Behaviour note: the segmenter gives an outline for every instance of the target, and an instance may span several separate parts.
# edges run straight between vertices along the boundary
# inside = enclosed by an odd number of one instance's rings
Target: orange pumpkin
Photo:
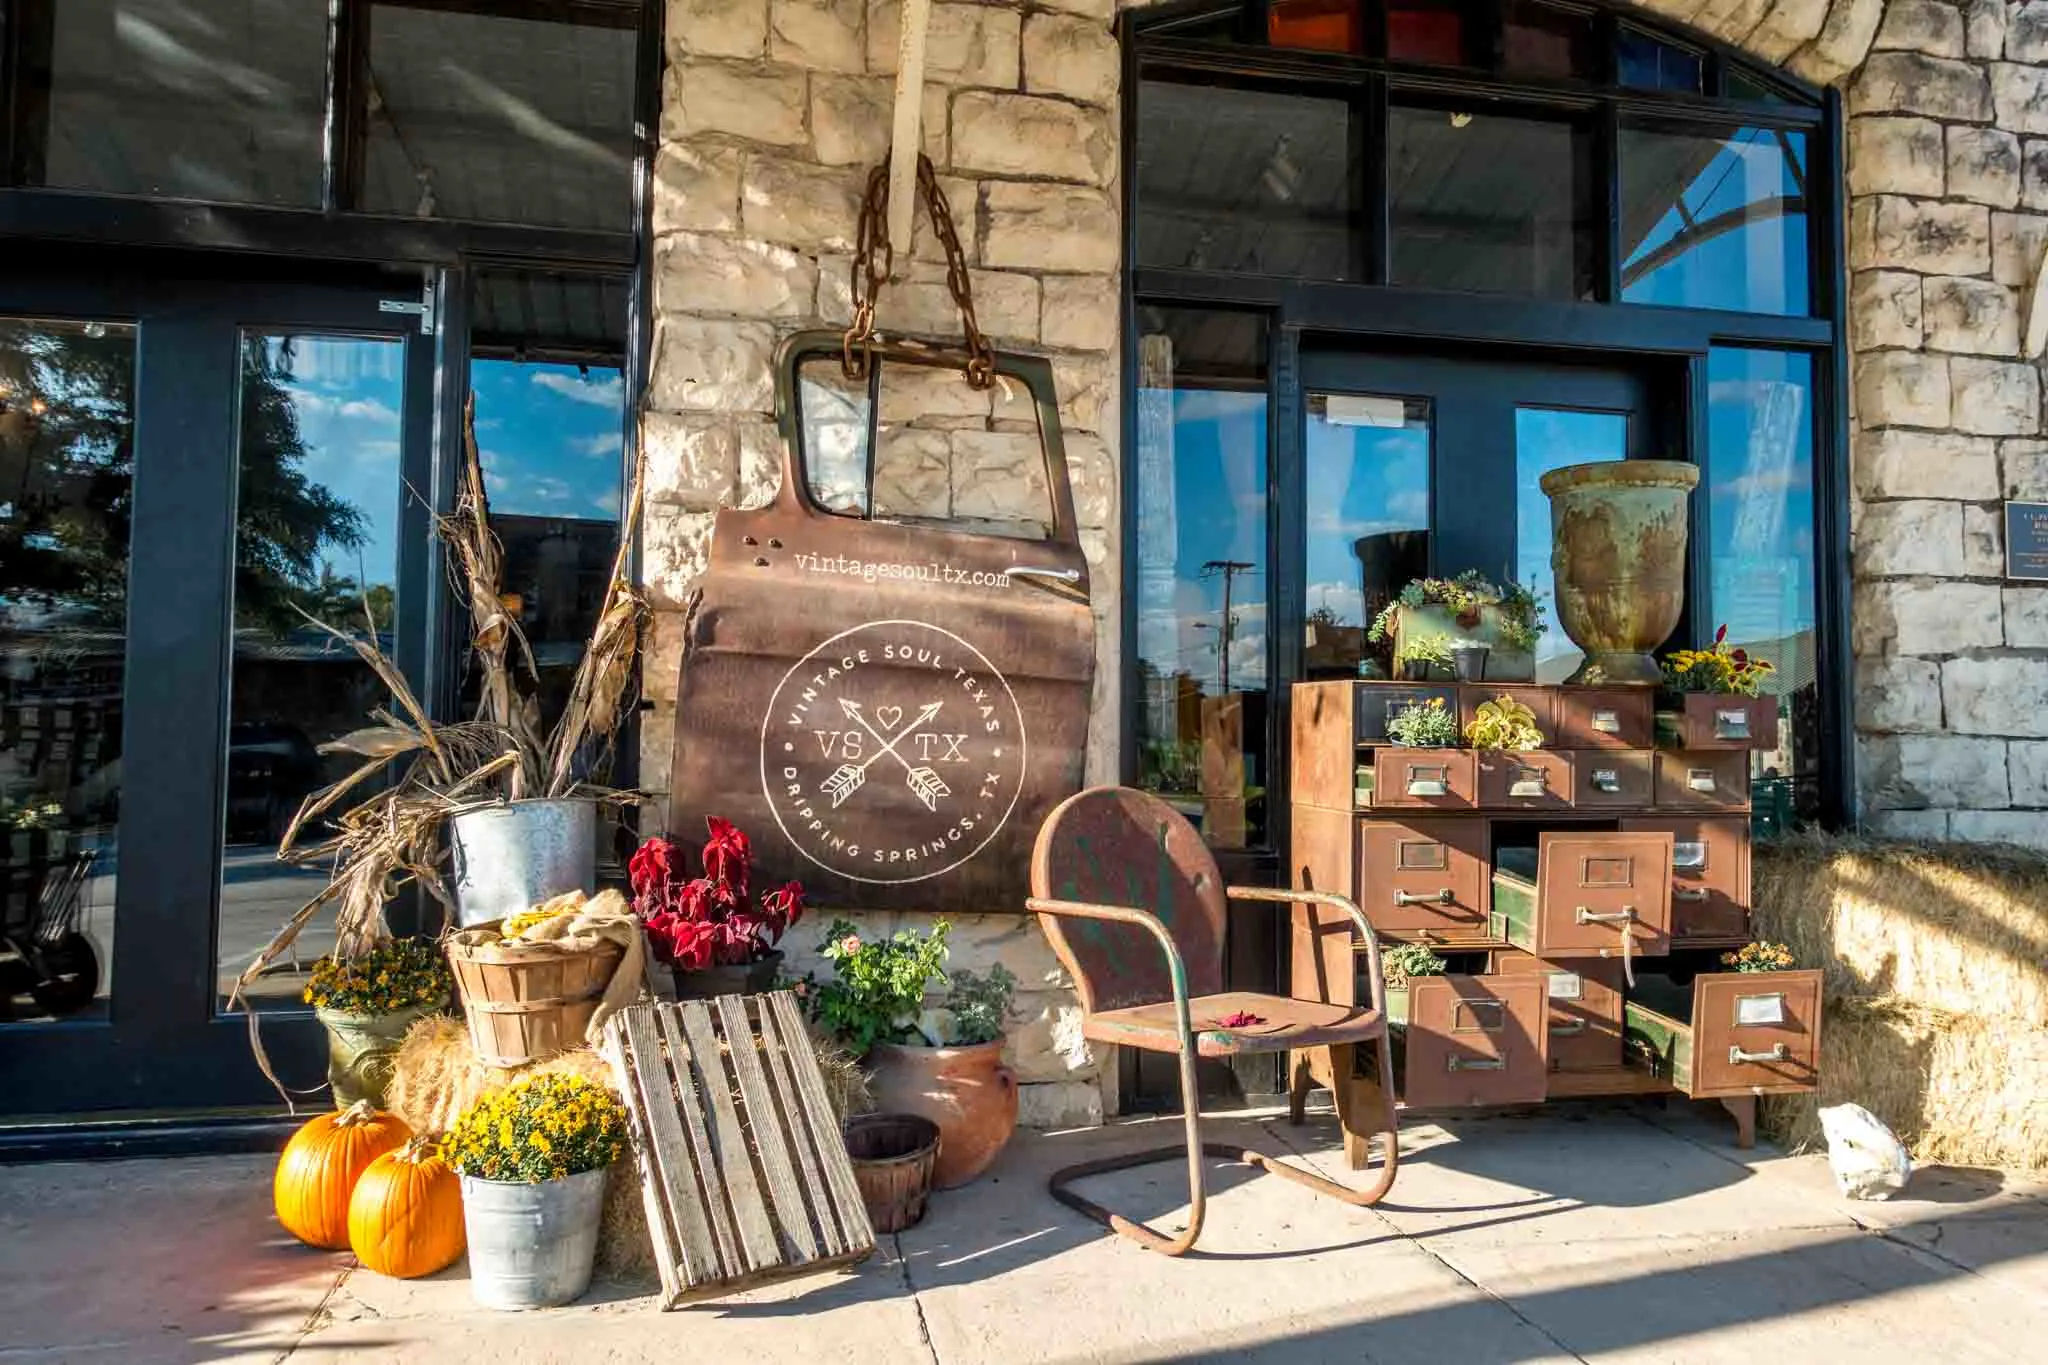
[[[350,1199],[348,1219],[349,1245],[363,1265],[381,1274],[399,1278],[412,1278],[432,1274],[449,1266],[464,1254],[466,1237],[459,1176],[445,1161],[435,1141],[415,1137],[398,1149],[379,1155],[362,1174]]]
[[[376,1111],[367,1101],[359,1101],[345,1111],[320,1115],[303,1126],[289,1141],[278,1162],[274,1182],[274,1204],[279,1221],[291,1234],[310,1245],[329,1250],[348,1249],[348,1204],[358,1177],[377,1157],[401,1145],[411,1133],[397,1116]]]

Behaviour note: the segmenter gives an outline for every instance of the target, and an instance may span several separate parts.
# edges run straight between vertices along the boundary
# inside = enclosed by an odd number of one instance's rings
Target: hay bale
[[[1823,968],[1827,1000],[1818,1095],[1766,1097],[1759,1113],[1765,1132],[1795,1150],[1825,1147],[1816,1115],[1822,1105],[1855,1101],[1886,1121],[1922,1162],[2048,1170],[2048,859],[2024,849],[1968,844],[1910,843],[1817,833],[1757,844],[1753,865],[1757,936],[1786,942],[1802,964]]]
[[[462,1020],[434,1014],[415,1023],[397,1052],[386,1105],[417,1133],[444,1133],[461,1113],[477,1101],[531,1075],[565,1071],[615,1089],[609,1065],[593,1051],[583,1047],[525,1067],[505,1070],[479,1063]],[[619,1163],[608,1180],[597,1255],[597,1270],[615,1278],[653,1279],[656,1269],[641,1191],[631,1157]],[[873,1108],[867,1078],[856,1059],[814,1032],[812,1038],[828,1096],[839,1119]]]

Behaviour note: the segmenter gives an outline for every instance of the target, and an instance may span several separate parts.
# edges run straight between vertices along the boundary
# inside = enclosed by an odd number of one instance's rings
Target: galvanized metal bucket
[[[487,806],[458,815],[450,822],[454,861],[454,889],[461,927],[468,928],[499,921],[552,897],[577,889],[589,891],[595,887],[597,824],[595,803],[583,800],[531,800]]]
[[[559,1306],[580,1297],[589,1286],[600,1227],[607,1168],[534,1184],[491,1181],[462,1175],[461,1186],[473,1298],[484,1307],[513,1310]]]

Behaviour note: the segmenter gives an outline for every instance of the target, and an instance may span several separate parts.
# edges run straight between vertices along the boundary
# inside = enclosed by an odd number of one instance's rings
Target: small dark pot
[[[771,990],[784,958],[780,950],[771,950],[768,955],[753,963],[736,965],[721,965],[695,970],[672,969],[677,997],[681,999],[707,999],[725,995],[761,994]]]
[[[880,1113],[857,1116],[844,1121],[844,1139],[868,1215],[876,1233],[896,1232],[917,1224],[924,1215],[941,1140],[939,1127],[929,1119],[909,1114]]]
[[[1455,676],[1458,681],[1469,683],[1483,681],[1490,648],[1483,644],[1467,644],[1454,647],[1452,651]]]

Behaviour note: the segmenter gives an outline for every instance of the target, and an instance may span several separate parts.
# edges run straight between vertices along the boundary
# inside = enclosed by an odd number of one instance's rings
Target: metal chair
[[[1332,893],[1223,886],[1210,851],[1187,821],[1157,797],[1116,786],[1083,790],[1056,807],[1040,829],[1034,852],[1028,908],[1036,912],[1052,947],[1075,980],[1085,1015],[1082,1033],[1093,1040],[1179,1055],[1191,1208],[1185,1231],[1171,1237],[1103,1208],[1070,1187],[1081,1178],[1172,1158],[1184,1149],[1177,1146],[1081,1163],[1056,1171],[1048,1184],[1055,1199],[1148,1248],[1177,1257],[1196,1244],[1206,1210],[1201,1156],[1234,1159],[1361,1207],[1377,1203],[1392,1185],[1398,1165],[1397,1124],[1381,960],[1372,928],[1354,902]],[[1290,1120],[1299,1124],[1312,1080],[1330,1087],[1345,1136],[1345,1153],[1352,1170],[1367,1168],[1371,1136],[1385,1136],[1377,1183],[1358,1191],[1234,1144],[1202,1142],[1195,1058],[1290,1050]],[[1371,991],[1369,1008],[1221,989],[1225,915],[1231,902],[1309,903],[1347,913],[1358,934]],[[1361,1075],[1359,1049],[1367,1044],[1378,1061],[1372,1075]]]

